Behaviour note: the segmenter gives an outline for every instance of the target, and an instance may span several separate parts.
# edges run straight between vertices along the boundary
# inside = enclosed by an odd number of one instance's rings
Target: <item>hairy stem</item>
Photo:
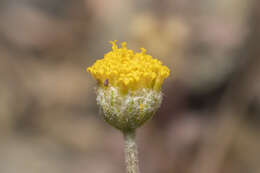
[[[134,130],[132,131],[128,131],[124,132],[124,142],[125,158],[127,173],[140,173],[140,172],[138,164],[138,157],[137,146],[135,140],[135,132]]]

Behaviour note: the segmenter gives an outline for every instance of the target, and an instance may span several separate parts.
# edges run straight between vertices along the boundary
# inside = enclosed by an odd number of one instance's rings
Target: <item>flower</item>
[[[126,47],[126,42],[122,42],[122,48],[118,48],[115,41],[110,43],[113,43],[112,50],[106,54],[102,60],[97,60],[93,66],[87,68],[87,71],[91,73],[94,78],[98,81],[100,86],[105,87],[109,84],[110,85],[122,89],[120,90],[126,92],[130,90],[133,91],[143,88],[153,89],[159,91],[164,80],[166,78],[169,76],[170,71],[167,67],[162,65],[162,64],[159,60],[152,58],[152,56],[146,54],[146,50],[143,48],[141,48],[141,52],[135,53],[131,50]]]
[[[104,119],[113,126],[123,131],[133,130],[140,126],[154,115],[156,111],[160,106],[162,99],[161,87],[163,82],[170,74],[170,70],[158,60],[147,54],[145,49],[141,47],[141,52],[135,53],[126,47],[126,42],[121,43],[122,48],[118,48],[116,41],[112,42],[112,51],[105,54],[103,60],[97,60],[93,66],[87,68],[87,72],[90,72],[93,77],[98,81],[97,96],[97,101],[104,113]]]

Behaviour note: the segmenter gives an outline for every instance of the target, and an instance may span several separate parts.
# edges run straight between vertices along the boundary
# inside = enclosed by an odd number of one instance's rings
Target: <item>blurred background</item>
[[[95,101],[95,81],[84,70],[111,49],[110,40],[128,41],[128,47],[137,51],[141,47],[146,47],[148,53],[164,62],[171,70],[171,75],[164,84],[164,100],[161,108],[151,121],[138,130],[137,140],[139,147],[140,166],[142,173],[260,173],[260,116],[260,51],[259,47],[260,35],[260,13],[258,7],[260,2],[256,0],[220,0],[216,1],[200,0],[196,1],[186,0],[73,0],[0,0],[0,173],[7,173],[121,173],[125,171],[122,135],[104,122]]]

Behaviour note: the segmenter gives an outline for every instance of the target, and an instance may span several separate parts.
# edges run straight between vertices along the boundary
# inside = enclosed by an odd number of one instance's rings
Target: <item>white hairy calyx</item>
[[[115,87],[109,86],[111,87],[99,87],[97,90],[97,102],[100,106],[103,112],[104,118],[106,122],[107,122],[116,128],[125,131],[133,130],[140,126],[154,115],[154,114],[160,106],[162,101],[162,92],[151,89],[143,88],[135,91],[122,94],[119,89]]]

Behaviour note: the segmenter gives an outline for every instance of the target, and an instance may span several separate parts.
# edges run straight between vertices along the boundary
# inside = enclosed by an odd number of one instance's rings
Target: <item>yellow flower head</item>
[[[112,86],[120,89],[123,91],[134,91],[143,88],[153,89],[159,91],[160,91],[163,80],[169,76],[170,72],[169,68],[165,66],[158,60],[147,54],[145,49],[141,47],[141,52],[135,53],[131,50],[126,47],[126,42],[121,43],[122,48],[118,48],[115,41],[111,41],[113,50],[104,55],[104,58],[96,61],[94,65],[88,68],[87,67],[87,72],[90,72],[94,78],[98,81],[99,85],[103,87]]]

